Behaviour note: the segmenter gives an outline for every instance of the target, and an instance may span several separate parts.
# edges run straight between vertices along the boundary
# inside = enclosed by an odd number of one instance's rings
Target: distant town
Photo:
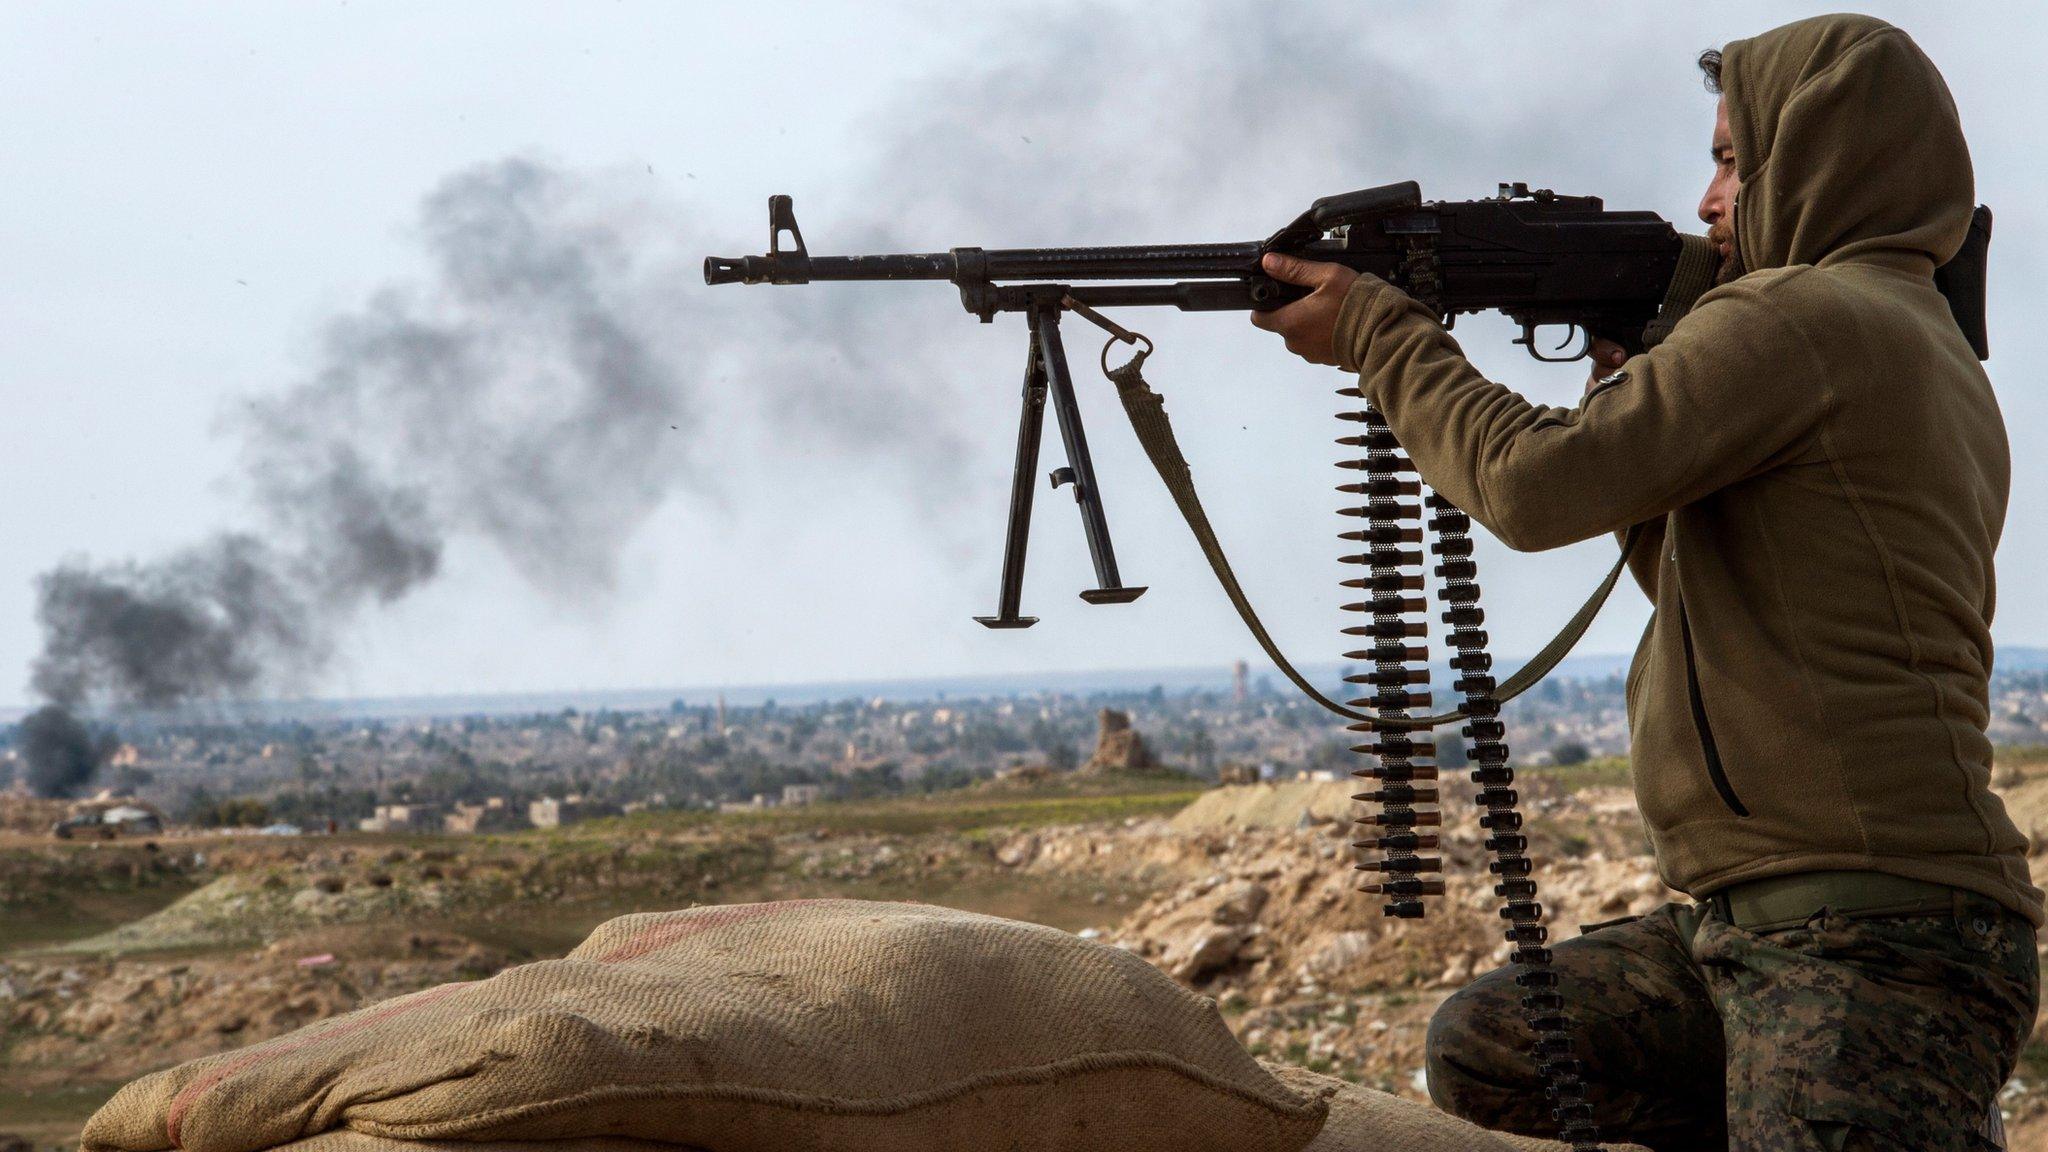
[[[1312,703],[1239,665],[1225,689],[1152,687],[1084,692],[1035,691],[911,700],[853,696],[792,704],[765,697],[749,704],[670,702],[667,706],[405,718],[180,720],[157,717],[111,723],[103,762],[69,794],[161,822],[291,833],[337,830],[475,833],[564,824],[651,808],[761,808],[954,789],[994,780],[1056,781],[1102,755],[1108,713],[1129,724],[1145,767],[1207,781],[1337,778],[1355,766],[1354,736]],[[1623,676],[1618,674],[1549,679],[1512,704],[1507,714],[1516,764],[1531,769],[1623,755],[1627,745]],[[2007,746],[2048,743],[2048,672],[2026,671],[1998,676],[1991,701],[1993,740]],[[0,728],[0,786],[26,791],[15,726]],[[1458,763],[1455,741],[1445,741],[1444,763]]]

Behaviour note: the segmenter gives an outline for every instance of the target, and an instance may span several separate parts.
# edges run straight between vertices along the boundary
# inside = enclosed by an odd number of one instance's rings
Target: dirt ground
[[[1346,821],[1350,786],[1341,782],[1108,797],[985,797],[728,820],[631,818],[551,832],[488,837],[170,838],[158,844],[60,845],[22,836],[0,846],[0,1149],[14,1133],[34,1147],[69,1146],[83,1118],[126,1079],[176,1062],[258,1041],[373,1001],[564,952],[604,918],[633,910],[821,895],[928,901],[1045,923],[1127,948],[1216,1001],[1252,1053],[1420,1098],[1422,1037],[1431,1010],[1454,988],[1505,959],[1479,842],[1456,785],[1445,800],[1448,892],[1422,921],[1389,920],[1356,886]],[[1525,784],[1545,904],[1556,936],[1674,899],[1655,878],[1630,796],[1613,770]],[[2007,1097],[2015,1147],[2048,1152],[2048,1111],[2033,1086],[2048,1079],[2048,1046],[2036,1043]],[[2004,780],[2015,815],[2048,831],[2048,774]]]

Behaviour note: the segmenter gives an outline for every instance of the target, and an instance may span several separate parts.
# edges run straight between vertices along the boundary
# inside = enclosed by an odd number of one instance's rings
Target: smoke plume
[[[152,563],[69,561],[40,577],[38,611],[47,639],[31,673],[35,690],[60,704],[161,707],[304,688],[337,650],[339,631],[367,607],[397,601],[433,579],[458,539],[488,542],[538,589],[582,600],[613,587],[621,546],[677,485],[702,480],[700,379],[726,380],[771,453],[826,449],[899,474],[931,524],[972,534],[979,566],[986,525],[963,514],[1004,483],[1022,329],[994,355],[939,285],[706,290],[696,279],[696,260],[740,247],[734,234],[706,237],[685,218],[624,203],[604,181],[516,158],[456,172],[425,196],[415,230],[429,268],[323,326],[314,367],[298,384],[250,405],[233,420],[253,522]],[[1559,156],[1555,126],[1597,117],[1612,140],[1642,140],[1664,110],[1595,90],[1535,100],[1482,74],[1444,80],[1432,58],[1405,49],[1438,33],[1431,14],[1219,4],[1188,8],[1163,22],[1148,8],[1039,8],[969,57],[980,63],[907,85],[862,128],[872,162],[826,181],[831,197],[803,197],[810,238],[821,252],[1242,239],[1267,234],[1320,194],[1415,177],[1432,196],[1483,196],[1498,179],[1607,181],[1622,200],[1639,166],[1629,148]],[[649,255],[649,236],[683,240],[689,259],[665,264]]]
[[[32,671],[32,687],[43,696],[68,707],[99,698],[147,708],[172,707],[198,694],[245,694],[284,670],[301,671],[323,659],[326,637],[309,599],[288,575],[292,565],[249,536],[227,535],[148,566],[131,562],[96,567],[66,563],[38,580],[38,613],[46,644]]]
[[[601,592],[612,586],[617,548],[687,470],[671,428],[684,426],[693,412],[679,376],[655,351],[631,311],[640,294],[621,216],[591,183],[529,160],[513,159],[456,173],[425,197],[417,230],[432,271],[422,283],[393,285],[324,328],[316,369],[299,385],[252,404],[234,421],[259,526],[219,536],[155,562],[67,562],[39,577],[38,612],[46,640],[31,672],[34,690],[59,704],[156,707],[301,689],[334,652],[337,631],[366,605],[397,600],[435,577],[451,538],[465,533],[491,542],[538,586],[557,593]]]
[[[105,758],[106,749],[76,717],[62,707],[47,705],[29,714],[19,722],[15,739],[24,767],[24,781],[35,796],[64,797],[88,782]]]

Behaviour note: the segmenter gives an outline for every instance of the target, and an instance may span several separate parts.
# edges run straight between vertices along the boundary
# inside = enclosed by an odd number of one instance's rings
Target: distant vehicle
[[[88,838],[111,840],[124,836],[157,835],[163,833],[163,820],[159,814],[148,809],[131,805],[117,805],[111,807],[79,813],[66,818],[52,826],[52,835],[59,839]]]
[[[302,834],[302,829],[297,825],[286,822],[279,822],[260,828],[257,834],[269,836],[297,836]]]

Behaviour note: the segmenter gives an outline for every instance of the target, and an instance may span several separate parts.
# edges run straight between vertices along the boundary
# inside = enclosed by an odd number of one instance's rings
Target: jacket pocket
[[[1736,816],[1746,818],[1752,815],[1732,787],[1719,754],[1702,696],[1688,614],[1681,598],[1678,603],[1682,643],[1685,660],[1689,705],[1709,778],[1724,805]]]

